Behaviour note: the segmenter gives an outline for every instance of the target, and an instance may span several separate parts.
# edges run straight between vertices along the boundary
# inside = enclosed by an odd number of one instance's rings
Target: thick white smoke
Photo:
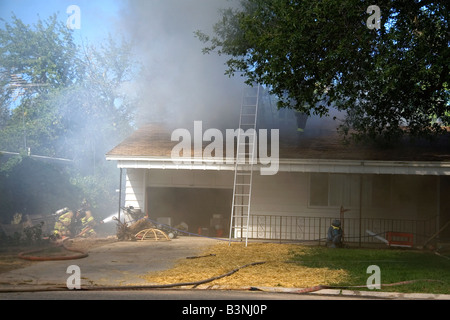
[[[145,69],[139,82],[139,89],[142,95],[139,122],[163,121],[176,126],[191,126],[194,120],[202,120],[207,127],[237,126],[236,114],[238,114],[244,80],[238,76],[231,78],[224,75],[226,57],[220,57],[215,54],[203,55],[202,50],[204,44],[194,36],[194,31],[199,30],[212,34],[212,27],[219,19],[219,9],[233,5],[233,1],[213,0],[127,0],[119,25],[120,30],[133,39],[138,58],[143,64]]]

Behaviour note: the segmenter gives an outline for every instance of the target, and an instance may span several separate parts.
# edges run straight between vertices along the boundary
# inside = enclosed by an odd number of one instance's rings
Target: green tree
[[[0,94],[2,114],[0,141],[2,149],[16,152],[30,148],[37,153],[54,157],[55,153],[52,142],[62,129],[56,121],[58,111],[55,106],[49,103],[54,96],[55,92],[76,82],[77,78],[76,47],[72,38],[72,31],[59,22],[54,14],[45,21],[39,20],[34,26],[26,25],[13,14],[11,23],[4,22],[4,28],[0,30],[0,57],[1,87]]]
[[[73,164],[64,168],[66,178],[82,192],[95,208],[101,203],[104,209],[108,204],[115,209],[117,202],[111,203],[116,194],[118,173],[114,165],[105,161],[105,153],[124,138],[133,128],[137,96],[133,92],[133,83],[135,76],[139,71],[140,65],[133,60],[131,44],[123,39],[108,38],[105,42],[95,46],[87,44],[76,45],[73,39],[73,31],[68,29],[55,15],[31,25],[26,25],[13,14],[10,24],[4,21],[0,31],[0,150],[17,152],[26,155],[31,148],[31,154],[71,159]],[[9,184],[13,180],[6,180]]]
[[[78,62],[81,81],[76,84],[64,89],[54,102],[59,106],[60,121],[65,129],[65,134],[61,138],[58,145],[68,158],[75,160],[86,173],[94,173],[96,166],[100,165],[105,162],[104,157],[105,153],[124,138],[133,129],[137,98],[133,91],[133,80],[139,69],[139,64],[132,59],[131,44],[124,40],[118,42],[109,37],[105,43],[101,44],[99,48],[92,46],[84,46],[79,48]],[[86,171],[87,166],[92,170]]]
[[[132,58],[132,45],[124,39],[117,41],[110,36],[107,40],[96,47],[92,45],[75,46],[72,32],[53,15],[44,21],[40,20],[33,26],[23,24],[21,20],[13,15],[11,24],[4,21],[4,29],[0,29],[0,54],[1,78],[0,96],[2,103],[0,145],[10,151],[17,151],[31,147],[33,153],[51,156],[68,157],[72,159],[88,151],[80,142],[88,142],[98,147],[108,148],[125,134],[127,134],[134,123],[135,108],[138,97],[134,94],[132,82],[140,67]],[[98,155],[103,159],[102,152],[107,150],[98,150]]]
[[[391,141],[405,134],[418,137],[431,136],[443,132],[442,127],[450,125],[449,108],[449,95],[450,35],[448,26],[449,10],[447,1],[426,1],[382,0],[375,2],[381,12],[381,28],[369,30],[367,22],[370,15],[367,11],[372,2],[359,0],[294,1],[290,0],[242,0],[239,7],[222,10],[222,19],[214,25],[214,34],[210,36],[200,31],[196,33],[198,38],[206,44],[205,53],[215,52],[229,56],[226,73],[230,76],[240,72],[251,83],[255,82],[266,85],[279,99],[279,107],[291,107],[308,114],[327,115],[331,105],[347,113],[347,117],[340,127],[341,132],[360,138],[366,137]]]

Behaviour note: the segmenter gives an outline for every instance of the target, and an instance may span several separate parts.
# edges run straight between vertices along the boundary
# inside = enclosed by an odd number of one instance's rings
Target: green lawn
[[[352,286],[367,285],[367,280],[373,273],[367,273],[367,268],[371,265],[377,265],[380,269],[381,284],[387,284],[412,280],[422,280],[411,284],[406,284],[395,286],[382,286],[381,291],[403,292],[408,293],[413,292],[450,294],[450,260],[426,251],[422,251],[403,249],[356,249],[351,248],[333,249],[321,247],[312,247],[306,253],[298,254],[293,253],[293,260],[302,265],[309,267],[327,267],[333,269],[342,269],[348,272],[349,276],[344,282],[332,284],[338,286]],[[432,281],[421,281],[425,279],[434,280]],[[361,290],[369,290],[366,288],[361,288]]]

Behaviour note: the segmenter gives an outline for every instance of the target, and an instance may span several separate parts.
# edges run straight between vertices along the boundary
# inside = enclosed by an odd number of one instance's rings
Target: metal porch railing
[[[339,218],[335,217],[313,217],[291,216],[265,215],[250,215],[249,225],[248,230],[243,230],[241,234],[237,229],[234,236],[236,239],[248,237],[250,239],[278,240],[305,241],[312,241],[325,242],[328,229],[332,221]],[[344,240],[348,242],[364,244],[371,243],[382,243],[382,242],[365,232],[369,230],[384,237],[386,232],[392,231],[397,232],[412,233],[414,236],[414,245],[422,245],[436,230],[436,219],[432,218],[427,220],[367,218],[345,218],[343,227],[344,235]]]

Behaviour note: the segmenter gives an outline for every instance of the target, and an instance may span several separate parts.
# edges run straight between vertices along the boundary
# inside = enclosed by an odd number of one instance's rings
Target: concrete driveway
[[[81,278],[81,286],[102,285],[139,285],[150,284],[140,277],[148,272],[168,269],[174,265],[177,260],[191,256],[198,255],[204,248],[223,241],[199,237],[182,237],[169,241],[151,241],[117,242],[108,244],[89,250],[89,256],[82,259],[59,261],[48,261],[36,262],[27,267],[0,274],[0,290],[13,287],[18,288],[26,286],[43,286],[60,285],[65,286],[68,278],[72,273],[67,273],[68,266],[75,265],[80,268]]]

